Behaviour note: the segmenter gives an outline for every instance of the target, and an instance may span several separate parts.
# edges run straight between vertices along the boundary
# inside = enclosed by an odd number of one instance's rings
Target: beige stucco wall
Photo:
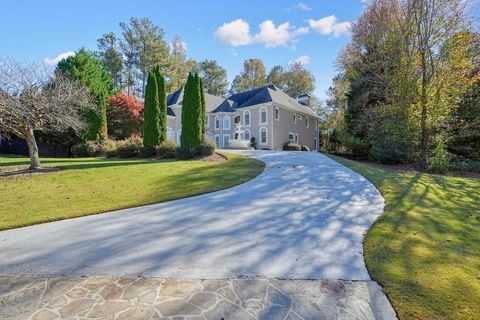
[[[298,144],[307,146],[312,150],[318,149],[318,120],[312,117],[301,114],[296,114],[297,118],[296,124],[294,121],[294,114],[292,111],[283,109],[281,106],[277,106],[279,110],[279,120],[274,120],[274,112],[272,112],[272,121],[276,122],[273,128],[273,134],[272,149],[279,150],[283,148],[284,143],[289,142],[288,136],[290,132],[298,135]],[[306,118],[309,118],[309,128],[306,127]]]

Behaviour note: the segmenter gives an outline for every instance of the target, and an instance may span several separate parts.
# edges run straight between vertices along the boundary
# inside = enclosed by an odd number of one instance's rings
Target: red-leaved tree
[[[128,96],[125,94],[120,94],[112,96],[109,100],[107,108],[108,130],[110,136],[115,139],[124,139],[128,138],[134,134],[140,135],[143,127],[143,111],[144,107],[143,103],[138,101],[135,97]]]

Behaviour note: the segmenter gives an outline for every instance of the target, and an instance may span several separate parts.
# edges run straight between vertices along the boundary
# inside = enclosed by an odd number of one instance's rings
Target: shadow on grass
[[[367,267],[373,279],[382,285],[401,319],[480,319],[480,309],[477,304],[480,299],[480,258],[480,181],[475,179],[416,173],[394,172],[343,159],[335,159],[363,175],[378,187],[386,201],[385,213],[374,224],[367,233],[364,245]]]

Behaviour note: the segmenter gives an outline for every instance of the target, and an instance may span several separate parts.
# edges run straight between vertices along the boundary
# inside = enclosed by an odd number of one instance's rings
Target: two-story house
[[[282,150],[284,143],[291,142],[307,146],[312,150],[318,150],[318,143],[319,133],[318,122],[319,118],[308,104],[309,96],[304,94],[296,99],[290,97],[276,86],[271,85],[232,95],[226,99],[224,99],[211,95],[205,94],[207,114],[207,137],[216,143],[218,148],[228,148],[230,139],[240,138],[249,140],[254,136],[257,143],[257,148],[261,149]],[[183,99],[183,88],[167,97],[168,113],[168,135],[170,139],[180,142],[181,122],[181,107]],[[235,135],[235,125],[240,125],[243,130],[241,138]]]

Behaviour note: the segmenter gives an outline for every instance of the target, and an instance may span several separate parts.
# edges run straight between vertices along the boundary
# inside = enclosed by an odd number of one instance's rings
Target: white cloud
[[[253,36],[250,32],[250,27],[248,23],[242,19],[238,19],[228,23],[225,23],[215,31],[215,37],[221,42],[230,45],[234,47],[247,45],[256,43],[260,43],[264,45],[268,48],[272,48],[286,45],[292,38],[298,34],[304,34],[308,32],[308,28],[300,28],[292,32],[290,31],[291,27],[289,21],[277,26],[276,27],[272,20],[266,20],[259,24],[259,32]]]
[[[301,63],[299,64],[305,65],[309,64],[311,60],[311,58],[310,57],[306,55],[303,55],[292,61],[290,61],[290,64]]]
[[[260,32],[254,36],[254,42],[263,43],[265,47],[270,48],[281,46],[286,44],[290,40],[291,36],[289,31],[290,25],[288,22],[282,24],[277,27],[274,24],[272,20],[267,20],[259,24]]]
[[[294,32],[294,35],[304,35],[309,33],[309,27],[301,27],[297,28]]]
[[[218,27],[215,33],[216,38],[221,42],[227,44],[234,46],[238,46],[250,44],[252,41],[252,37],[250,33],[250,29],[249,24],[245,21],[241,19],[237,19],[229,23],[224,23],[222,26]]]
[[[348,34],[351,28],[351,22],[343,22],[337,23],[337,19],[335,15],[331,15],[317,20],[309,19],[308,21],[310,28],[314,30],[318,33],[324,35],[333,34],[336,38],[344,34]]]
[[[48,65],[55,65],[62,60],[71,56],[75,55],[75,52],[71,51],[67,51],[67,52],[62,53],[57,56],[53,58],[48,58],[43,59],[43,62]]]
[[[303,2],[299,2],[296,6],[295,4],[295,8],[300,10],[307,11],[312,11],[312,8],[304,3]]]

